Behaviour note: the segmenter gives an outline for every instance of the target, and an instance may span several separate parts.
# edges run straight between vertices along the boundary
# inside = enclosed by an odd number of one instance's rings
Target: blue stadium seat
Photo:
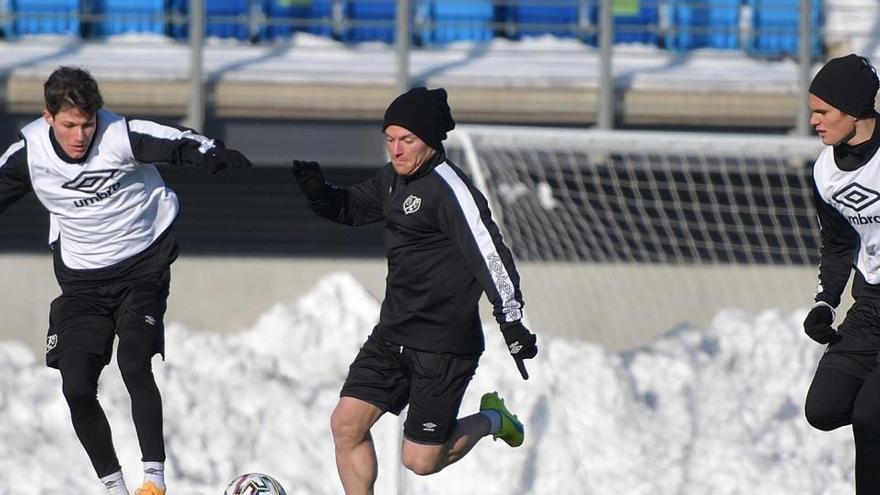
[[[10,11],[16,15],[16,19],[3,27],[8,37],[14,37],[20,35],[47,34],[56,34],[79,35],[80,29],[80,22],[78,16],[80,12],[79,0],[11,0],[9,3]]]
[[[714,0],[710,2],[706,0],[669,0],[668,9],[671,32],[665,37],[666,49],[685,51],[697,48],[740,49],[739,25],[740,21],[740,0]]]
[[[329,22],[332,18],[333,0],[265,0],[263,7],[265,14],[270,21],[288,21],[293,19]],[[270,25],[264,31],[262,38],[272,39],[283,37],[288,37],[295,31],[304,31],[323,36],[331,36],[333,30],[330,24],[303,26],[297,26],[280,24]]]
[[[630,43],[657,44],[658,38],[659,12],[659,0],[630,0],[626,2],[615,2],[613,11],[614,15],[615,33],[614,39],[615,43]]]
[[[492,0],[420,0],[418,7],[422,17],[434,24],[430,29],[424,29],[419,33],[422,45],[442,44],[455,41],[467,41],[484,42],[491,41],[493,34],[492,23],[494,16],[494,8]]]
[[[561,37],[576,37],[577,30],[579,23],[579,14],[580,0],[554,0],[552,6],[542,6],[533,0],[511,0],[509,4],[502,8],[499,15],[507,22],[516,26],[515,31],[510,36],[516,40],[524,36],[533,36],[549,34]]]
[[[656,45],[658,40],[657,29],[659,22],[659,0],[620,0],[612,2],[613,21],[615,30],[614,35],[614,43],[640,43]],[[594,0],[589,9],[589,16],[590,22],[594,27],[600,24],[598,0]],[[596,44],[596,35],[589,35],[586,39],[589,44]]]
[[[596,30],[600,22],[599,0],[588,1],[586,11],[581,11],[582,4],[581,0],[554,0],[551,6],[542,6],[533,0],[519,0],[506,7],[506,14],[503,18],[508,22],[526,25],[517,29],[514,38],[547,34],[563,37],[580,37],[590,44],[596,44],[598,35],[596,31],[585,35],[577,35],[582,23],[581,15],[586,15],[583,24],[589,24]],[[659,0],[620,0],[612,2],[613,20],[615,28],[614,43],[639,43],[656,44],[658,39],[656,27],[659,22]]]
[[[247,20],[250,14],[251,4],[249,0],[205,0],[206,16],[206,36],[212,37],[231,38],[242,40],[249,40],[251,36],[250,27]],[[169,9],[174,12],[184,15],[188,14],[189,0],[170,0]],[[176,38],[188,38],[188,25],[173,25],[170,33]],[[214,20],[210,18],[219,16],[228,17],[224,20]]]
[[[751,55],[769,57],[798,56],[799,18],[799,0],[747,0],[752,12],[751,25],[753,30],[752,35],[748,41],[747,48]],[[820,0],[812,0],[811,13],[812,36],[810,41],[812,55],[816,57],[820,56],[822,51],[819,35],[822,17],[821,15],[822,7]]]
[[[103,20],[93,23],[91,33],[97,36],[106,36],[130,32],[164,34],[165,30],[165,0],[91,0],[91,9],[93,13],[105,16]]]
[[[396,4],[395,0],[347,0],[345,7],[346,18],[355,23],[359,23],[348,29],[343,33],[342,40],[355,42],[370,41],[381,41],[389,43],[394,42],[395,26]]]

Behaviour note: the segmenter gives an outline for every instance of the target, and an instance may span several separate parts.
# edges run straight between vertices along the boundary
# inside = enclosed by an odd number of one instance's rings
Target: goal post
[[[733,134],[589,130],[463,125],[450,134],[446,149],[452,159],[470,173],[486,197],[520,268],[527,316],[535,329],[593,340],[617,349],[631,348],[682,325],[705,327],[722,308],[755,311],[770,308],[792,309],[809,305],[816,282],[819,231],[812,203],[811,164],[823,146],[818,138]]]

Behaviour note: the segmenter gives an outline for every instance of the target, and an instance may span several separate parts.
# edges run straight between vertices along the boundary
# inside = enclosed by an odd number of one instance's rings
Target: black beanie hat
[[[875,110],[875,98],[879,87],[878,77],[874,69],[866,58],[853,54],[829,60],[818,72],[810,85],[809,92],[836,108],[854,117],[866,117],[872,115]]]
[[[442,148],[442,142],[447,136],[447,132],[455,128],[455,122],[447,102],[447,94],[445,89],[441,88],[429,90],[424,87],[416,87],[397,97],[389,106],[384,114],[383,131],[390,125],[398,125],[410,131],[431,147],[438,150]]]

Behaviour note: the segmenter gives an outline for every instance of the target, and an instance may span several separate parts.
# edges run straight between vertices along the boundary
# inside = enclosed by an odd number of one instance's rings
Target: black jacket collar
[[[425,163],[412,174],[402,177],[405,182],[410,182],[416,180],[429,174],[440,164],[446,160],[445,151],[442,147]]]
[[[867,140],[861,143],[851,146],[844,143],[834,146],[834,159],[839,169],[846,171],[852,171],[856,170],[871,160],[880,148],[880,120],[878,120],[879,114],[875,114],[875,126],[871,137]]]

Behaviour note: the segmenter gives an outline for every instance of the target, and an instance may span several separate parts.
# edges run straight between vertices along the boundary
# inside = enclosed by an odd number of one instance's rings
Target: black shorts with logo
[[[47,339],[46,364],[57,369],[60,356],[69,351],[81,351],[102,356],[106,365],[110,361],[115,335],[134,345],[148,355],[164,354],[164,317],[170,282],[170,268],[160,271],[107,283],[66,290],[51,303]]]
[[[455,428],[459,409],[466,389],[477,368],[479,357],[420,351],[377,340],[371,336],[367,340],[351,365],[340,396],[356,398],[372,404],[380,409],[398,415],[408,403],[409,409],[404,426],[404,437],[414,442],[425,444],[443,444],[450,438]]]

